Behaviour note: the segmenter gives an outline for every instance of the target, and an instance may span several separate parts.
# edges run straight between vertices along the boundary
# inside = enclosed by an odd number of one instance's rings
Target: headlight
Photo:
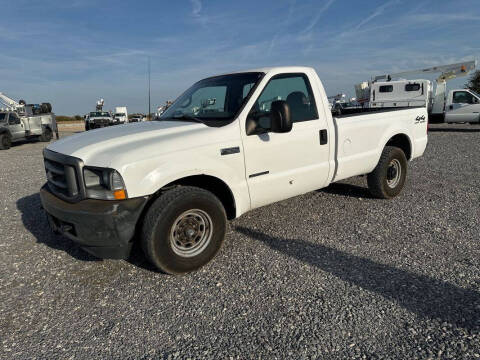
[[[87,197],[95,199],[114,200],[121,200],[127,198],[127,194],[123,180],[120,174],[116,170],[107,168],[88,167],[84,167],[83,171]]]

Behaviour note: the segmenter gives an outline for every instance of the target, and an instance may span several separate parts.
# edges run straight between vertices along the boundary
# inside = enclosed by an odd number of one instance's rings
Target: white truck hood
[[[49,150],[76,157],[84,161],[85,165],[115,168],[115,164],[129,162],[133,159],[139,160],[172,152],[200,146],[211,143],[218,136],[220,142],[225,134],[220,128],[212,128],[203,124],[179,121],[149,121],[97,129],[78,134],[61,139],[48,146]]]

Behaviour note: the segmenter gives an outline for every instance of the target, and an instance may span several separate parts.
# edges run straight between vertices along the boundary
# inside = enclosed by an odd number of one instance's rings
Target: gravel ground
[[[40,209],[38,191],[45,178],[41,157],[42,143],[24,143],[0,153],[0,205],[2,209],[0,220],[0,359],[128,358],[132,359],[169,358],[310,358],[425,359],[429,358],[480,359],[480,179],[480,126],[442,124],[433,126],[426,155],[410,164],[408,182],[401,196],[391,201],[371,199],[365,188],[366,178],[357,178],[333,185],[328,188],[253,211],[231,223],[225,245],[214,261],[196,273],[177,277],[164,275],[153,270],[137,248],[129,261],[98,260],[88,255],[66,239],[52,234]]]

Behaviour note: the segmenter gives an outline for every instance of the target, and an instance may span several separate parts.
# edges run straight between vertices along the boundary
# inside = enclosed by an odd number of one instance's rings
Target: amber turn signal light
[[[117,200],[121,200],[126,199],[126,194],[124,189],[120,189],[122,190],[115,190],[113,194],[115,199]]]

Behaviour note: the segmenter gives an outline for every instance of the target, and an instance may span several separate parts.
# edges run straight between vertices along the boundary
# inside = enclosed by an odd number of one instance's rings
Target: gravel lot
[[[231,223],[225,246],[213,262],[198,272],[180,277],[168,276],[154,271],[137,248],[129,261],[98,260],[85,253],[67,239],[51,233],[40,207],[38,192],[45,179],[41,153],[44,143],[23,143],[0,153],[0,205],[2,210],[0,220],[0,359],[191,358],[333,358],[401,359],[427,358],[480,359],[480,125],[433,125],[426,155],[410,164],[408,182],[401,196],[391,201],[371,199],[366,190],[366,178],[357,178],[333,185],[328,188],[253,211]]]

